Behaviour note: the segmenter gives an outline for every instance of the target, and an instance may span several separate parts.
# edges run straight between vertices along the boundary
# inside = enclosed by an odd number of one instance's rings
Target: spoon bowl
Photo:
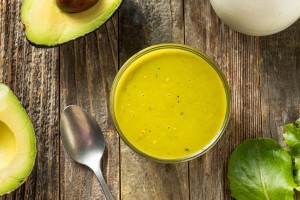
[[[87,166],[94,171],[101,185],[107,199],[113,199],[108,187],[104,179],[102,172],[100,168],[100,164],[105,148],[105,140],[101,129],[97,122],[88,112],[81,108],[77,106],[72,105],[65,108],[62,113],[61,118],[60,124],[61,134],[62,141],[67,152],[72,159],[79,163]]]

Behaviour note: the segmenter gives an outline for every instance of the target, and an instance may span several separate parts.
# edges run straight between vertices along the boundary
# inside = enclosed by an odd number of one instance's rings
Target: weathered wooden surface
[[[38,152],[37,153],[36,164],[27,182],[17,190],[11,194],[3,197],[4,200],[13,199],[58,199],[59,191],[59,153],[60,149],[59,142],[58,111],[59,113],[59,81],[58,48],[44,49],[35,47],[29,44],[25,37],[19,15],[20,11],[20,1],[14,0],[0,2],[0,81],[9,85],[19,99],[29,115],[34,125],[36,135]]]
[[[100,125],[105,136],[107,145],[105,154],[102,163],[103,173],[106,178],[113,195],[117,200],[119,196],[119,140],[117,134],[114,130],[108,107],[109,105],[109,93],[113,80],[118,68],[118,59],[117,32],[114,28],[112,19],[97,31],[75,41],[61,46],[60,49],[60,110],[69,105],[77,105],[82,107],[92,114],[96,119]],[[69,158],[65,150],[61,147],[60,162],[61,191],[60,199],[104,199],[103,193],[97,180],[92,171],[85,167],[79,165]]]
[[[91,171],[73,162],[66,153],[60,140],[59,125],[60,112],[66,105],[75,104],[83,107],[93,115],[102,127],[107,143],[107,149],[102,165],[105,177],[115,198],[127,200],[138,199],[167,199],[216,200],[231,199],[226,176],[228,159],[233,149],[245,139],[259,137],[272,137],[283,144],[283,125],[294,120],[300,116],[300,21],[281,33],[265,37],[252,37],[237,33],[222,23],[211,7],[208,0],[125,0],[117,13],[104,25],[91,34],[58,47],[50,48],[42,48],[31,45],[25,38],[19,15],[21,2],[16,0],[1,0],[0,5],[0,81],[9,85],[18,97],[32,120],[36,131],[38,155],[35,167],[26,183],[14,192],[3,196],[0,200],[25,199],[105,199],[99,184]],[[205,52],[217,62],[227,77],[232,93],[232,114],[227,130],[216,146],[203,156],[187,163],[173,164],[161,164],[144,159],[132,152],[118,137],[112,123],[108,108],[110,88],[118,68],[131,56],[138,51],[153,44],[169,42],[184,43]]]

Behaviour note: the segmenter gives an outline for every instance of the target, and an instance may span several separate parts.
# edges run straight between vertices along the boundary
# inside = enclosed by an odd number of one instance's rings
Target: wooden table
[[[37,157],[35,167],[25,184],[11,194],[0,197],[0,200],[19,199],[63,199],[67,200],[78,199],[92,200],[97,199],[105,199],[96,178],[90,170],[73,162],[66,153],[61,143],[59,127],[60,112],[66,105],[73,104],[81,106],[90,112],[100,124],[106,137],[107,149],[102,165],[106,179],[115,198],[127,200],[162,200],[166,199],[183,200],[210,200],[231,199],[226,176],[228,159],[234,147],[247,138],[271,137],[283,144],[283,125],[296,120],[300,114],[300,20],[281,33],[265,37],[252,37],[238,33],[222,23],[211,7],[208,0],[125,0],[119,10],[107,23],[92,33],[81,38],[53,48],[45,48],[31,45],[25,38],[20,18],[21,0],[0,0],[0,81],[8,84],[20,100],[33,122],[37,140]],[[216,146],[203,156],[186,163],[174,164],[160,164],[145,159],[137,155],[120,140],[112,122],[108,107],[110,89],[117,71],[128,58],[138,51],[153,44],[170,42],[186,44],[205,52],[217,62],[227,77],[232,93],[232,113],[227,130]]]

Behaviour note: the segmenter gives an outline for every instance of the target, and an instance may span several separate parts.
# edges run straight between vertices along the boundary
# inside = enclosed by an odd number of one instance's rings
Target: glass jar
[[[132,150],[145,157],[160,162],[170,163],[187,161],[197,157],[203,154],[216,144],[224,132],[229,120],[230,114],[230,92],[229,87],[224,75],[218,66],[205,54],[195,49],[185,45],[177,44],[159,44],[147,48],[132,56],[120,69],[114,80],[110,96],[110,111],[115,126],[120,136],[123,140]]]

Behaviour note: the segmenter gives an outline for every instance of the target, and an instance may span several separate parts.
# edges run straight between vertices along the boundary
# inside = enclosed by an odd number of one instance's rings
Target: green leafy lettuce
[[[285,131],[284,136],[286,143],[288,147],[286,151],[278,142],[272,139],[268,138],[252,139],[246,140],[235,149],[229,159],[228,176],[230,184],[231,195],[238,200],[294,200],[294,189],[300,190],[300,119],[297,119],[295,125],[291,123],[286,125],[284,128]]]
[[[293,178],[293,173],[292,158],[274,139],[265,139],[254,139],[246,140],[234,150],[229,160],[228,177],[230,184],[231,195],[238,200],[294,200],[294,189],[296,185]]]
[[[284,137],[286,142],[288,146],[288,150],[289,154],[293,157],[294,163],[294,175],[295,183],[299,186],[295,189],[299,190],[300,189],[299,184],[300,186],[300,120],[299,118],[296,122],[297,126],[291,123],[286,125],[284,128],[285,132]]]

